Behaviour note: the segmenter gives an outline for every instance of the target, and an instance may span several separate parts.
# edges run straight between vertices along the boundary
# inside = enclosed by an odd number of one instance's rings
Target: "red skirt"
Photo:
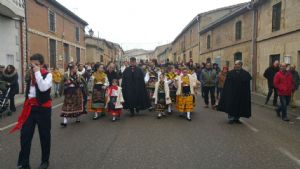
[[[108,109],[108,113],[112,116],[120,116],[122,111],[122,109],[113,109],[115,110],[111,109]]]

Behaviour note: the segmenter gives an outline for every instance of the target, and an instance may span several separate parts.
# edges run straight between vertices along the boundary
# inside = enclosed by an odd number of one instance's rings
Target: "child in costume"
[[[112,121],[115,122],[118,118],[119,120],[122,110],[123,106],[122,104],[124,101],[122,93],[122,88],[118,86],[118,81],[117,79],[113,79],[112,81],[112,85],[107,89],[107,98],[106,105],[107,111],[112,117]]]

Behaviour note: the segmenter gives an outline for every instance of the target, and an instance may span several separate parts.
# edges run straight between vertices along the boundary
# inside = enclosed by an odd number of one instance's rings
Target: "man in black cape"
[[[150,106],[150,101],[146,90],[144,78],[144,75],[142,71],[136,64],[136,58],[132,57],[131,59],[130,57],[130,67],[128,67],[124,70],[122,80],[122,88],[123,96],[125,101],[124,105],[124,109],[129,109],[132,117],[133,115],[134,117],[134,108],[137,114],[140,110],[144,110],[149,108]]]
[[[228,115],[229,120],[229,124],[237,123],[241,123],[239,120],[240,117],[250,118],[251,116],[251,99],[250,82],[252,78],[250,74],[242,68],[242,61],[236,61],[234,70],[228,72],[225,82],[224,87],[218,107],[218,110],[221,111],[226,112]]]

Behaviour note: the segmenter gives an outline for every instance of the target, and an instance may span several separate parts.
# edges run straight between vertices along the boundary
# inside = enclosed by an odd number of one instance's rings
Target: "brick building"
[[[124,52],[122,48],[119,44],[111,42],[108,41],[104,39],[98,38],[88,35],[87,34],[85,38],[86,46],[86,54],[87,58],[86,62],[94,63],[99,62],[106,65],[107,64],[112,61],[118,61],[123,56]]]
[[[32,54],[39,53],[45,56],[46,63],[52,68],[56,66],[61,69],[66,68],[67,63],[71,61],[83,63],[87,62],[86,61],[86,50],[84,37],[85,35],[85,27],[89,24],[55,0],[27,0],[26,5],[28,33],[28,56],[31,56]]]

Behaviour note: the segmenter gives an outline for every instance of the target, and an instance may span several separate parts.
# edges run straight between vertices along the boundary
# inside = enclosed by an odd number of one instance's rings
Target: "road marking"
[[[239,120],[244,124],[248,127],[248,128],[254,132],[258,132],[259,130],[254,127],[247,122],[243,120]]]
[[[299,159],[296,157],[291,153],[287,150],[283,148],[279,148],[279,151],[285,155],[293,161],[299,166],[300,166],[300,159]]]
[[[63,105],[63,103],[60,103],[60,104],[53,106],[52,109],[55,109]]]
[[[2,128],[0,128],[0,132],[10,128],[16,125],[18,123],[16,122],[14,123],[13,123]]]
[[[300,116],[295,119],[300,120]]]
[[[10,128],[16,125],[18,123],[16,122],[13,123],[8,125],[2,128],[0,128],[0,132],[1,132]],[[61,104],[58,104],[52,107],[52,109],[55,109],[63,105],[63,103],[59,103]]]

